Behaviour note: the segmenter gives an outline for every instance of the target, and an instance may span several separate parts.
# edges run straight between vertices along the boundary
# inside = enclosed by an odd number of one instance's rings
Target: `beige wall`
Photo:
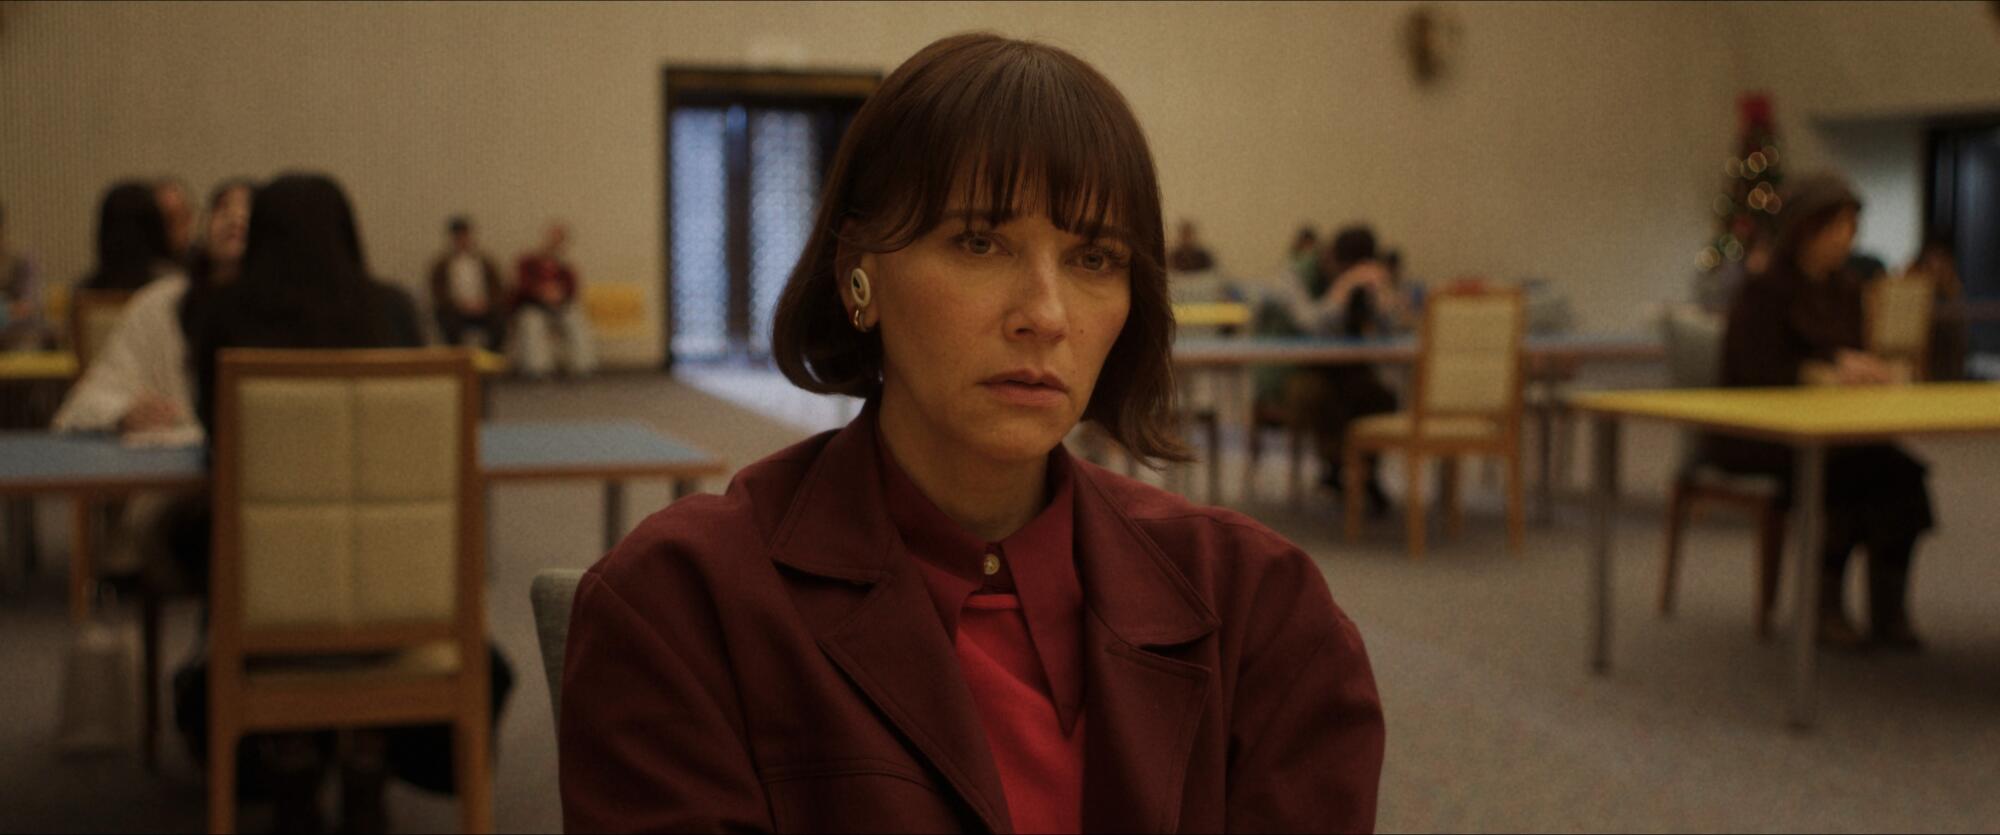
[[[887,69],[936,36],[977,27],[1053,41],[1098,64],[1130,97],[1154,143],[1170,217],[1198,217],[1226,270],[1246,276],[1275,273],[1291,231],[1303,220],[1326,226],[1366,217],[1423,277],[1544,275],[1572,293],[1587,327],[1609,331],[1639,326],[1647,301],[1681,297],[1710,220],[1707,209],[1732,132],[1731,98],[1762,52],[1745,48],[1743,11],[1698,4],[1448,4],[1465,26],[1457,77],[1442,89],[1420,90],[1410,82],[1396,41],[1407,4],[1277,5],[296,5],[60,5],[8,3],[0,22],[0,187],[14,238],[65,279],[87,266],[93,204],[102,185],[119,175],[175,172],[203,190],[219,177],[305,167],[336,173],[353,193],[376,271],[413,285],[452,211],[473,211],[490,248],[507,255],[528,244],[547,217],[572,221],[575,259],[587,279],[661,286],[660,67],[668,63]],[[1870,104],[1898,101],[1900,88],[1854,73],[1842,79]],[[659,338],[605,346],[608,359],[645,363],[658,358]],[[1920,41],[1945,15],[1897,30]],[[1773,80],[1805,77],[1790,57]]]

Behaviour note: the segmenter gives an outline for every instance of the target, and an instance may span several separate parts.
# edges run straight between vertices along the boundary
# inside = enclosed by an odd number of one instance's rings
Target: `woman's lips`
[[[1066,392],[1049,385],[1027,383],[1010,380],[999,380],[982,383],[982,387],[1004,403],[1023,407],[1042,408],[1058,406],[1066,401]]]

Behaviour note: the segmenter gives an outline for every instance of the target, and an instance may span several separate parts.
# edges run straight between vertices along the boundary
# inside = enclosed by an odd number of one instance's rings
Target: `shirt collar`
[[[883,442],[877,444],[887,511],[906,548],[915,556],[946,631],[955,638],[960,613],[968,597],[981,593],[1014,593],[1020,599],[1025,620],[1065,732],[1070,732],[1081,709],[1081,652],[1083,596],[1074,560],[1074,519],[1076,499],[1073,467],[1065,448],[1059,445],[1048,456],[1048,505],[1022,528],[998,542],[987,542],[965,530],[918,488]],[[986,573],[989,556],[997,561],[993,574]]]

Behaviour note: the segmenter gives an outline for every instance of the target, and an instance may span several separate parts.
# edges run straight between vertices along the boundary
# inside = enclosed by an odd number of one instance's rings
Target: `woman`
[[[422,346],[424,340],[416,308],[408,295],[369,276],[350,203],[337,182],[318,174],[288,174],[257,190],[239,279],[189,304],[185,313],[198,385],[197,411],[204,425],[212,425],[217,355],[231,347],[313,348],[389,348]],[[344,831],[382,831],[387,825],[383,791],[389,773],[434,792],[453,791],[451,743],[448,725],[355,732],[341,751]],[[319,831],[317,793],[332,739],[324,734],[279,734],[252,738],[254,756],[243,759],[268,767],[281,831]],[[205,588],[210,529],[205,496],[179,515],[175,550],[195,588]],[[207,735],[206,674],[198,663],[176,673],[177,722],[201,758]],[[513,679],[509,664],[495,651],[491,653],[493,717],[496,724]]]
[[[1328,278],[1320,295],[1294,300],[1293,315],[1300,324],[1314,332],[1349,339],[1376,337],[1394,329],[1402,308],[1388,268],[1378,256],[1377,239],[1369,226],[1356,224],[1340,229],[1321,255],[1317,272]],[[1311,428],[1322,465],[1321,486],[1338,494],[1345,489],[1340,469],[1348,427],[1358,418],[1395,411],[1398,400],[1370,364],[1354,363],[1297,370],[1285,381],[1285,398],[1291,412]],[[1376,472],[1376,461],[1372,456],[1367,463],[1366,501],[1371,515],[1385,515],[1389,503]]]
[[[150,185],[141,181],[125,181],[116,184],[106,192],[101,202],[96,242],[96,265],[80,282],[81,288],[95,290],[136,291],[157,278],[177,272],[169,242],[167,223]]]
[[[186,276],[174,272],[150,282],[132,296],[101,350],[66,397],[53,422],[58,431],[118,431],[126,433],[174,432],[189,444],[200,443],[202,435],[193,406],[193,388],[187,371],[187,340],[182,321],[183,307],[207,289],[233,280],[243,251],[254,184],[235,178],[218,185],[210,195],[205,239]]]
[[[559,751],[566,824],[573,831],[689,830],[1002,831],[1297,829],[1371,829],[1384,736],[1379,704],[1359,632],[1334,604],[1309,557],[1241,514],[1202,507],[1070,457],[1060,444],[1080,418],[1154,461],[1185,457],[1171,425],[1170,319],[1157,179],[1140,127],[1118,91],[1079,58],[1048,46],[974,33],[933,42],[892,73],[857,114],[834,161],[810,239],[778,306],[773,352],[788,377],[806,389],[865,397],[863,413],[845,429],[811,438],[742,470],[725,495],[693,497],[653,516],[583,578],[575,599],[565,670]]]
[[[1801,182],[1784,201],[1769,270],[1745,281],[1732,305],[1725,329],[1721,375],[1724,386],[1773,387],[1807,384],[1876,385],[1890,383],[1896,376],[1885,362],[1865,352],[1860,280],[1846,271],[1861,204],[1842,179],[1822,174]],[[1906,596],[1916,540],[1934,524],[1924,465],[1896,446],[1880,444],[1834,448],[1826,458],[1826,544],[1820,601],[1819,641],[1837,647],[1857,648],[1866,642],[1847,619],[1844,598],[1847,558],[1857,543],[1867,546],[1870,624],[1874,644],[1912,652],[1922,646],[1910,623]],[[1788,447],[1719,436],[1707,439],[1710,461],[1729,471],[1770,475],[1785,482],[1784,498],[1791,496],[1792,456]]]

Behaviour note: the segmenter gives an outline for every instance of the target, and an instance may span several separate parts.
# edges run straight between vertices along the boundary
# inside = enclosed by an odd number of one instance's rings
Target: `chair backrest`
[[[1661,321],[1661,335],[1667,359],[1670,385],[1676,388],[1710,388],[1719,386],[1722,342],[1724,335],[1724,321],[1721,317],[1694,305],[1677,305],[1667,310]]]
[[[1870,284],[1866,292],[1867,345],[1870,351],[1886,359],[1907,363],[1914,377],[1922,374],[1926,367],[1929,341],[1931,336],[1934,299],[1933,282],[1927,277],[1917,273],[1899,277],[1880,279]]]
[[[561,690],[565,650],[573,602],[583,571],[575,569],[544,569],[533,578],[530,594],[549,693],[552,712],[559,729]]]
[[[78,289],[68,300],[68,319],[71,348],[77,358],[79,374],[88,367],[108,339],[134,294],[130,291]]]
[[[1426,304],[1415,378],[1414,413],[1419,418],[1457,416],[1487,417],[1500,420],[1511,432],[1517,425],[1521,407],[1524,304],[1520,290],[1459,281],[1456,285],[1432,296]]]
[[[212,652],[219,667],[248,656],[389,651],[453,642],[463,660],[484,656],[483,492],[477,466],[478,392],[470,352],[460,349],[409,350],[226,350],[219,359],[213,475]]]

